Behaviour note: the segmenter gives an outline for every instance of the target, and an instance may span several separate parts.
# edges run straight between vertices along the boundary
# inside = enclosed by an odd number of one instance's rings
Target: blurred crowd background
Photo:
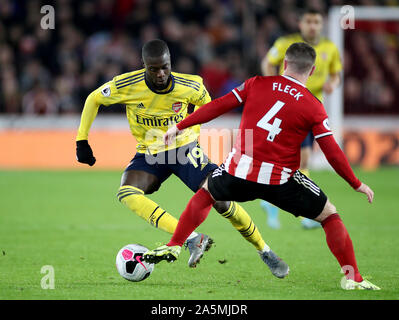
[[[172,70],[179,72],[201,75],[212,97],[216,98],[226,93],[247,78],[260,73],[260,62],[277,37],[297,31],[298,9],[309,7],[319,9],[327,15],[330,5],[370,5],[399,6],[396,0],[379,1],[375,0],[344,1],[294,0],[269,1],[265,0],[102,0],[93,1],[75,0],[41,1],[37,0],[0,0],[0,114],[80,114],[88,93],[120,73],[142,68],[141,47],[146,41],[156,38],[164,39],[169,45],[172,56]],[[390,25],[364,25],[359,29],[349,31],[345,40],[346,51],[341,53],[345,63],[345,113],[399,113],[399,24],[394,22]],[[55,29],[42,30],[40,7],[47,4],[53,5],[55,10]],[[117,106],[112,108],[107,108],[107,112],[121,112],[124,108]]]

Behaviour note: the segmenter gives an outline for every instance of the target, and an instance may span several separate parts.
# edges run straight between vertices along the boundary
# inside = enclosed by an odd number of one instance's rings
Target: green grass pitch
[[[122,246],[129,243],[139,243],[151,248],[168,241],[170,235],[154,228],[133,214],[117,201],[116,194],[119,184],[121,172],[113,172],[91,170],[62,172],[52,171],[0,171],[0,299],[171,299],[175,300],[220,299],[264,300],[269,299],[399,299],[399,212],[398,208],[399,168],[384,168],[374,172],[356,171],[357,175],[375,190],[375,201],[371,206],[363,195],[355,192],[336,174],[326,171],[312,172],[312,178],[326,193],[336,206],[352,237],[360,270],[363,275],[372,277],[372,281],[383,289],[376,292],[363,291],[347,292],[340,288],[341,273],[337,262],[328,249],[322,229],[305,231],[301,228],[299,220],[284,212],[280,215],[282,229],[277,231],[267,227],[265,214],[260,209],[258,201],[244,204],[267,242],[290,266],[290,275],[285,279],[274,278],[253,249],[228,222],[213,210],[199,230],[212,236],[217,245],[206,254],[198,267],[192,270],[187,267],[188,251],[182,251],[181,258],[173,264],[163,262],[155,266],[153,274],[143,282],[131,283],[121,278],[115,269],[115,255]],[[151,198],[175,216],[179,216],[193,193],[173,176]],[[41,267],[51,265],[54,269],[55,289],[41,289]]]

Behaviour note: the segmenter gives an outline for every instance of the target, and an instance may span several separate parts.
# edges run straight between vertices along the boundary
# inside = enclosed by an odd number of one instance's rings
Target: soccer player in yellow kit
[[[219,166],[210,162],[197,142],[200,130],[199,126],[186,130],[172,146],[164,144],[162,138],[170,126],[178,123],[186,117],[190,106],[202,106],[211,100],[200,76],[172,72],[169,48],[164,41],[157,39],[147,42],[142,49],[142,57],[145,68],[117,76],[94,91],[87,98],[81,116],[81,120],[76,139],[78,161],[93,166],[96,160],[88,142],[89,130],[97,114],[100,105],[124,104],[131,132],[138,142],[135,155],[123,173],[119,190],[117,194],[118,199],[133,212],[155,227],[170,233],[175,231],[178,220],[145,195],[158,191],[160,186],[170,175],[175,174],[194,192],[199,189],[208,175]],[[215,202],[214,208],[224,217],[228,219],[241,235],[255,247],[260,255],[269,248],[264,241],[249,215],[239,204],[229,201]],[[209,236],[193,232],[186,242],[190,252],[189,266],[194,267],[204,251],[209,249],[213,241]]]
[[[323,16],[318,10],[308,9],[302,12],[299,22],[299,28],[300,32],[281,37],[277,39],[272,47],[262,61],[261,67],[263,75],[270,76],[283,73],[283,63],[286,50],[292,44],[298,42],[306,42],[315,49],[317,56],[315,64],[316,68],[312,76],[310,76],[306,84],[311,93],[323,102],[323,92],[331,94],[340,82],[340,74],[342,67],[339,52],[334,43],[321,35],[323,27]],[[312,149],[314,137],[310,132],[301,146],[301,160],[300,169],[305,175],[309,175],[308,164]],[[268,214],[268,222],[269,226],[276,229],[280,227],[278,216],[278,208],[264,201],[261,201],[261,206]],[[303,218],[302,225],[306,228],[311,228],[320,227],[319,223],[309,219]]]

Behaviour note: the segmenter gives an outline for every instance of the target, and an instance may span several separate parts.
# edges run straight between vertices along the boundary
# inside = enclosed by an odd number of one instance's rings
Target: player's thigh
[[[298,216],[302,216],[310,219],[314,219],[320,215],[326,205],[327,197],[324,193],[313,181],[297,170],[291,178],[284,185],[270,186],[265,190],[262,199],[263,199],[275,205],[281,209],[290,213],[297,217]]]
[[[166,165],[162,164],[157,164],[149,163],[146,159],[144,154],[137,153],[125,170],[122,176],[121,181],[121,186],[126,185],[130,185],[140,189],[146,194],[150,194],[158,190],[160,186],[171,174]]]
[[[208,175],[219,166],[209,161],[209,159],[203,151],[201,147],[195,142],[179,148],[176,151],[176,163],[169,163],[169,167],[172,172],[188,187],[195,193],[203,184]]]

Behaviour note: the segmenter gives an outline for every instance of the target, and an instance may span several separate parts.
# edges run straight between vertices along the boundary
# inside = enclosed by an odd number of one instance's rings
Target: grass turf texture
[[[360,270],[363,275],[371,275],[373,282],[383,289],[377,292],[359,291],[346,292],[340,288],[340,267],[326,246],[324,230],[303,230],[298,219],[284,212],[280,215],[282,230],[272,230],[266,224],[266,217],[259,206],[259,201],[244,204],[267,242],[290,266],[290,276],[282,280],[273,277],[254,249],[232,227],[229,222],[212,210],[208,218],[198,230],[213,236],[217,246],[206,254],[198,267],[194,270],[187,267],[188,251],[182,251],[181,258],[172,264],[163,262],[155,266],[153,274],[143,282],[131,283],[121,278],[115,269],[115,255],[122,246],[129,243],[139,243],[151,248],[168,241],[170,235],[154,228],[132,213],[117,201],[116,196],[121,172],[83,171],[60,172],[0,171],[0,299],[244,299],[399,299],[399,262],[398,257],[399,237],[399,218],[397,204],[399,185],[399,170],[386,168],[373,172],[357,171],[358,176],[372,187],[376,194],[374,203],[369,205],[364,195],[354,192],[345,182],[332,172],[312,172],[312,177],[325,192],[336,206],[352,237]],[[171,177],[151,198],[177,217],[183,209],[192,194],[176,177]],[[55,272],[55,290],[45,290],[41,288],[41,268],[45,265],[53,265]]]

